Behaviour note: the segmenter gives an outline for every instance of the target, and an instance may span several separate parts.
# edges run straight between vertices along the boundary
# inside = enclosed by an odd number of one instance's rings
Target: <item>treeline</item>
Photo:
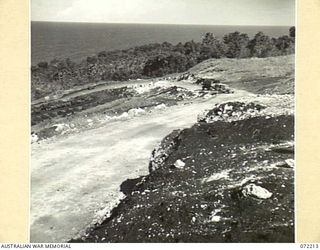
[[[229,33],[221,39],[216,38],[212,33],[206,33],[201,42],[190,41],[185,43],[180,43],[173,45],[167,42],[160,44],[158,43],[135,47],[125,50],[107,51],[103,51],[94,56],[90,56],[78,63],[73,62],[69,58],[65,59],[55,59],[50,62],[41,62],[31,67],[32,98],[36,99],[55,92],[62,89],[68,89],[76,85],[104,80],[109,80],[120,81],[132,79],[163,76],[167,74],[182,72],[192,67],[198,63],[211,58],[237,58],[260,57],[280,56],[294,53],[295,47],[295,27],[291,27],[288,34],[277,38],[271,38],[260,31],[251,40],[247,34],[237,32]]]

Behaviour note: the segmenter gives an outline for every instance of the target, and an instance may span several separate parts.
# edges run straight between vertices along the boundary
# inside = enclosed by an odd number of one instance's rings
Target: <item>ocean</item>
[[[206,25],[174,25],[152,24],[121,24],[99,23],[73,23],[51,22],[31,22],[31,64],[34,65],[41,61],[49,61],[55,58],[69,58],[75,61],[79,61],[84,58],[104,50],[108,51],[120,49],[125,49],[136,46],[152,43],[161,43],[165,41],[175,44],[182,42],[182,43],[193,40],[196,41],[201,41],[203,35],[207,32],[212,32],[216,37],[220,38],[228,33],[236,31],[246,33],[251,37],[260,31],[272,37],[276,37],[288,34],[290,27],[284,26],[228,26]]]

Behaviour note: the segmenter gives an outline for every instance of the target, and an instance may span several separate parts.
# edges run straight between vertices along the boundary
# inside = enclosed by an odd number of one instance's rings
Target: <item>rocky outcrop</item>
[[[149,172],[152,172],[162,167],[167,159],[170,155],[179,145],[181,139],[179,137],[181,130],[174,130],[174,131],[165,137],[161,142],[152,152],[149,165]]]

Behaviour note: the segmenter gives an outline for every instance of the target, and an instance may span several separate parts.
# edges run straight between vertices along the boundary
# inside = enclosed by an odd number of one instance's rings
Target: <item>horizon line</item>
[[[97,22],[77,21],[62,21],[42,20],[31,20],[30,18],[30,22],[39,22],[58,23],[78,23],[97,24],[130,24],[149,25],[176,25],[205,26],[257,26],[266,27],[270,26],[275,27],[284,27],[295,26],[295,24],[290,24],[274,25],[262,24],[264,25],[258,24],[255,25],[251,24],[205,24],[185,23],[149,23],[131,22],[127,23],[123,22]]]

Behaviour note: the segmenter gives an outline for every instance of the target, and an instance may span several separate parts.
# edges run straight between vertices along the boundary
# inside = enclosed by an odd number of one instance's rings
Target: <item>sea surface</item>
[[[108,51],[120,49],[125,49],[136,46],[152,43],[161,43],[165,41],[175,44],[182,42],[182,43],[193,40],[196,41],[201,41],[203,35],[207,32],[212,32],[216,37],[220,38],[228,33],[236,31],[246,33],[251,37],[260,31],[272,37],[277,37],[288,34],[289,27],[285,26],[228,26],[206,25],[174,25],[152,24],[121,24],[99,23],[73,23],[51,22],[31,22],[31,61],[32,65],[36,64],[41,61],[50,61],[55,58],[69,58],[75,61],[79,61],[84,58],[104,50]]]

